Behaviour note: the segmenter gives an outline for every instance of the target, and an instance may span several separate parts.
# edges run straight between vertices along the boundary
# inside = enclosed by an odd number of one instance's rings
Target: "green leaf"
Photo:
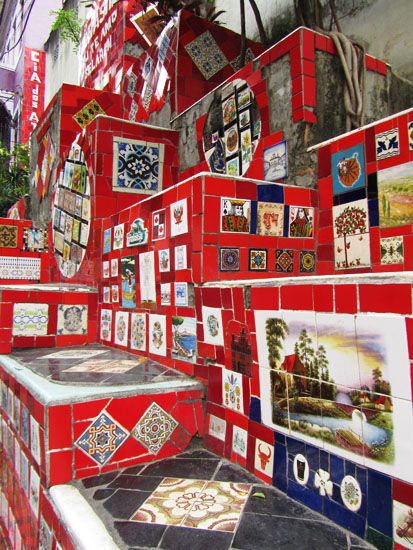
[[[263,492],[259,492],[259,491],[254,493],[253,492],[252,497],[264,499],[266,498],[265,494]]]

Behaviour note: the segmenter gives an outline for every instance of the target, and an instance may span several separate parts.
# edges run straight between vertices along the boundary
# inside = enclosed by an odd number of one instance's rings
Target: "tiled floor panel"
[[[160,382],[171,382],[183,380],[187,378],[184,374],[164,366],[143,356],[134,355],[128,352],[99,345],[90,345],[86,346],[61,349],[51,348],[15,350],[10,356],[50,381],[69,384],[94,385],[111,385],[146,384]]]
[[[284,549],[353,550],[372,547],[360,539],[336,526],[325,518],[289,498],[275,488],[266,486],[246,471],[203,449],[196,449],[182,454],[178,457],[109,473],[80,481],[75,484],[102,520],[121,550],[149,548],[177,550],[185,549],[198,550],[221,550],[232,549],[245,550]],[[261,493],[260,497],[254,496],[257,492]]]

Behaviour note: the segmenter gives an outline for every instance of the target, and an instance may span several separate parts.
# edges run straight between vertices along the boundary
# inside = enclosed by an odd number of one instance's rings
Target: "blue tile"
[[[328,472],[330,472],[330,463],[329,459],[330,457],[328,452],[321,450],[320,451],[320,468]]]
[[[289,222],[290,208],[289,206],[285,206],[284,209],[284,222],[283,235],[284,237],[288,237],[289,235]]]
[[[310,469],[315,470],[319,469],[320,459],[320,449],[314,446],[307,443],[306,446],[306,455],[309,465]]]
[[[287,445],[288,453],[292,459],[293,459],[296,454],[301,454],[306,455],[306,451],[305,444],[302,442],[294,438],[287,436],[286,437],[286,441]]]
[[[343,501],[342,501],[340,489],[340,485],[334,483],[333,486],[333,494],[331,498],[336,502],[341,505],[343,505]]]
[[[335,502],[327,498],[324,502],[324,515],[336,523],[363,538],[365,537],[366,520],[358,514],[349,510],[344,506],[342,506]]]
[[[367,516],[369,526],[382,533],[390,537],[392,536],[392,480],[388,477],[372,470],[368,470],[367,504],[368,510]]]
[[[356,470],[356,466],[354,463],[347,461],[345,463],[345,474],[348,475],[355,477]]]
[[[283,445],[286,445],[286,437],[285,435],[280,433],[276,431],[274,433],[274,437],[276,444],[277,442]]]
[[[338,203],[334,202],[334,204],[345,204],[365,198],[366,198],[366,189],[364,186],[363,188],[344,193],[340,195],[338,195]]]
[[[366,469],[361,467],[357,465],[356,468],[356,478],[360,485],[361,490],[364,496],[365,495],[367,494],[367,473]]]
[[[344,460],[332,454],[330,456],[330,474],[331,478],[334,483],[340,484],[344,476]]]
[[[287,492],[286,466],[287,455],[285,446],[282,445],[276,442],[274,450],[274,463],[275,463],[273,479],[273,485],[282,491]]]
[[[252,234],[256,234],[257,230],[257,201],[251,201],[251,210],[250,229],[250,233]]]
[[[289,479],[288,484],[287,494],[292,498],[301,502],[312,509],[320,513],[322,512],[322,497],[312,489],[308,488],[308,486],[303,486]]]
[[[270,184],[266,185],[258,185],[258,201],[284,203],[284,189],[282,186],[274,184]]]
[[[368,201],[369,219],[370,228],[371,227],[378,226],[379,224],[379,216],[378,199],[372,199]]]
[[[250,406],[250,419],[259,423],[261,423],[261,414],[260,399],[259,399],[255,397],[251,397]]]

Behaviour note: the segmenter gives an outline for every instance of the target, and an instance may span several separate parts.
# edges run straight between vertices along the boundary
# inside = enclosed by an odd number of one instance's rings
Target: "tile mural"
[[[153,194],[162,190],[163,157],[164,153],[164,145],[160,144],[140,141],[117,137],[113,137],[114,154],[113,159],[113,190],[119,192],[134,193]]]

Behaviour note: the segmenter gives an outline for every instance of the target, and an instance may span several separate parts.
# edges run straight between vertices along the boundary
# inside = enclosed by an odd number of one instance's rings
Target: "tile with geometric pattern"
[[[173,418],[158,405],[155,402],[150,405],[134,428],[131,433],[133,437],[153,454],[157,454],[166,442],[168,441],[178,424],[174,418]]]
[[[234,532],[249,494],[251,485],[242,483],[197,480],[173,478],[165,478],[159,486],[131,517],[131,521],[169,525],[178,525],[186,527],[218,531]]]
[[[294,250],[280,249],[276,249],[276,272],[292,272],[294,265]]]
[[[228,64],[228,60],[222,52],[213,36],[209,31],[205,31],[191,42],[184,47],[196,66],[202,74],[206,80],[208,80],[222,69]]]
[[[18,226],[2,225],[0,228],[0,247],[5,248],[16,248],[17,246],[18,230]]]
[[[95,420],[76,441],[77,446],[100,465],[104,465],[113,455],[129,435],[108,413],[101,413]]]

